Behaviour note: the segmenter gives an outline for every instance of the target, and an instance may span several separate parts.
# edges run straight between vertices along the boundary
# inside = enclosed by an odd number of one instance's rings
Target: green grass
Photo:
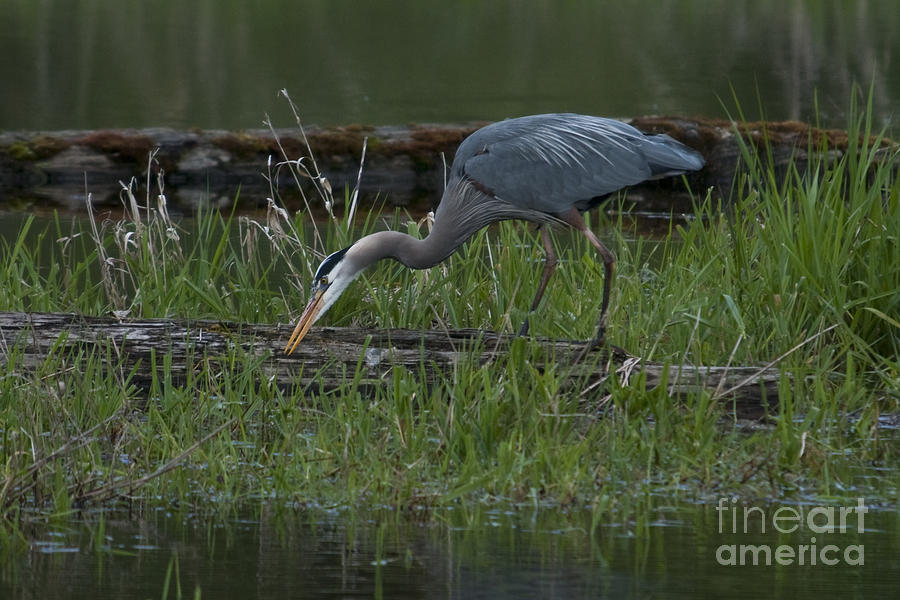
[[[881,149],[877,141],[857,143],[836,160],[825,148],[808,148],[815,159],[807,174],[792,168],[784,180],[776,179],[762,151],[746,146],[732,204],[725,210],[699,192],[696,219],[672,229],[663,240],[640,239],[620,223],[603,231],[618,255],[609,337],[615,343],[650,361],[703,364],[760,364],[782,357],[781,404],[770,427],[748,433],[706,392],[673,401],[661,387],[648,391],[639,378],[623,387],[613,380],[601,399],[607,409],[600,414],[566,386],[565,368],[535,369],[541,346],[523,338],[490,366],[462,365],[431,388],[416,371],[396,370],[390,386],[364,390],[353,372],[336,391],[285,394],[269,384],[260,362],[235,350],[225,357],[196,357],[201,369],[175,385],[164,354],[152,359],[163,367],[149,394],[137,392],[107,346],[70,353],[53,348],[41,364],[24,368],[21,351],[4,339],[0,384],[0,512],[7,523],[64,517],[73,511],[98,506],[183,507],[195,513],[228,514],[265,504],[322,507],[391,506],[415,511],[457,504],[504,503],[593,507],[595,524],[611,511],[636,511],[650,492],[695,500],[720,496],[826,498],[861,495],[897,503],[898,473],[889,469],[872,478],[872,468],[897,464],[897,434],[878,427],[881,413],[900,413],[900,190],[898,149]],[[16,239],[0,241],[0,310],[75,311],[97,315],[114,309],[143,317],[207,317],[250,322],[287,322],[298,315],[318,254],[345,246],[356,232],[376,228],[374,217],[354,228],[340,218],[313,231],[302,215],[287,220],[272,206],[266,223],[214,212],[177,224],[160,211],[136,214],[118,224],[55,222],[41,229],[28,219]],[[432,270],[413,272],[386,261],[370,271],[333,307],[324,322],[341,326],[518,330],[538,282],[541,250],[533,230],[506,222],[478,234],[452,258]],[[591,337],[599,308],[602,268],[585,239],[559,238],[561,263],[531,333],[568,339]],[[850,139],[870,140],[871,124],[866,114],[850,123]],[[416,224],[395,216],[392,225],[423,236]]]

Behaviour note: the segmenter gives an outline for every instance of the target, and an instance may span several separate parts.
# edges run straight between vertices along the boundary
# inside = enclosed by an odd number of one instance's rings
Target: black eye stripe
[[[341,260],[349,249],[348,247],[329,255],[321,264],[318,269],[315,276],[315,281],[317,282],[321,281],[323,277],[326,277]]]

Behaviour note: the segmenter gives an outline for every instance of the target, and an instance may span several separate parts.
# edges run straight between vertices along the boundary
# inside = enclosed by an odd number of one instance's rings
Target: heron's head
[[[284,350],[288,354],[292,354],[301,341],[306,335],[313,323],[328,310],[362,269],[358,262],[354,260],[354,255],[351,251],[352,246],[331,254],[325,258],[317,270],[311,286],[311,297],[298,322]]]

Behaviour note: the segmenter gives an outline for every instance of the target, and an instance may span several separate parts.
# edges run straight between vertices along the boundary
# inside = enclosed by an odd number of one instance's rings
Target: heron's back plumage
[[[631,126],[612,119],[565,113],[529,116],[498,122],[480,129],[464,140],[458,149],[451,168],[451,180],[468,180],[485,195],[512,206],[523,214],[506,218],[534,219],[526,215],[535,211],[552,215],[564,213],[572,208],[587,209],[594,199],[649,179],[674,175],[701,168],[705,162],[700,154],[666,135],[647,135]]]

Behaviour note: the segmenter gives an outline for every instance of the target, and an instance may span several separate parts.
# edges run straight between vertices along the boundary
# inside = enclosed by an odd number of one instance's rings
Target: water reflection
[[[4,570],[0,593],[5,598],[38,598],[160,597],[169,571],[170,598],[177,587],[189,598],[197,589],[207,598],[335,597],[434,598],[492,598],[705,597],[766,597],[819,598],[847,592],[888,596],[900,583],[898,514],[869,510],[863,532],[853,526],[845,533],[819,534],[819,544],[864,545],[864,566],[815,564],[721,566],[716,551],[724,544],[771,546],[809,544],[810,532],[801,527],[797,534],[759,533],[759,520],[751,520],[747,531],[732,532],[715,505],[674,507],[658,506],[620,522],[604,519],[592,530],[590,513],[546,509],[446,510],[426,520],[429,524],[390,511],[366,515],[295,511],[222,523],[159,511],[140,520],[107,515],[103,521],[33,528],[29,551]],[[806,515],[812,507],[779,504],[761,507],[762,512],[792,507]]]
[[[522,114],[567,110],[614,116],[650,114],[724,115],[722,103],[733,108],[731,88],[751,116],[756,116],[757,90],[770,119],[812,119],[818,90],[819,116],[840,127],[852,83],[875,83],[874,112],[885,120],[895,114],[900,94],[900,14],[894,0],[862,0],[824,3],[813,0],[759,0],[599,1],[507,0],[492,2],[397,0],[374,3],[334,0],[275,1],[260,3],[158,0],[136,3],[112,1],[8,0],[0,14],[0,74],[5,92],[0,99],[0,130],[163,126],[237,129],[257,127],[267,111],[284,127],[294,123],[275,93],[284,87],[291,91],[307,122],[389,124],[491,120]]]

